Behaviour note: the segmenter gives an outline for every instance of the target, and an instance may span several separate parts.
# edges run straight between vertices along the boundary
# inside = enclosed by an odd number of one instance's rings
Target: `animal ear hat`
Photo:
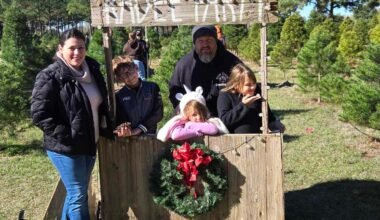
[[[196,91],[192,91],[185,85],[183,85],[185,89],[186,93],[187,94],[178,93],[175,95],[176,99],[180,101],[179,105],[181,114],[183,114],[183,111],[186,105],[189,101],[194,100],[206,106],[206,102],[205,99],[202,94],[203,92],[203,90],[201,86],[199,86],[194,90]]]

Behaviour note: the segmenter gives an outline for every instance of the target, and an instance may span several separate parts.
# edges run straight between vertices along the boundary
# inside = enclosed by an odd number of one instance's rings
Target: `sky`
[[[303,8],[302,9],[301,11],[300,9],[300,15],[305,18],[308,18],[310,13],[314,6],[313,4],[309,4],[307,5]],[[348,15],[346,16],[352,15],[352,12],[350,12],[342,8],[338,8],[340,9],[335,9],[334,14],[337,15]]]

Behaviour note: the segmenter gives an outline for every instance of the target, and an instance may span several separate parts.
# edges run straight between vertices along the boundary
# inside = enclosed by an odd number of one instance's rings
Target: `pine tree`
[[[330,72],[335,61],[336,57],[336,27],[331,19],[327,19],[325,22],[315,28],[312,32],[309,39],[301,50],[298,55],[298,59],[297,74],[300,88],[304,91],[315,91],[320,92],[320,82],[323,77]],[[317,100],[320,101],[320,94]]]
[[[356,19],[354,23],[353,30],[356,34],[357,32],[358,37],[361,42],[361,44],[365,45],[369,44],[369,36],[368,31],[370,30],[369,21],[368,19]]]
[[[80,20],[84,20],[88,21],[92,20],[90,18],[91,12],[90,5],[88,1],[89,0],[68,0],[68,1],[66,4],[66,10],[69,15],[76,17],[76,19]]]
[[[260,24],[256,23],[249,28],[248,36],[247,37],[242,39],[238,46],[239,51],[241,56],[256,63],[259,63],[260,59]]]
[[[369,35],[370,33],[370,42],[373,44],[380,44],[380,23],[378,24],[374,27],[374,28],[370,30]]]
[[[369,46],[365,53],[363,62],[358,67],[355,71],[351,80],[347,93],[344,97],[342,118],[347,121],[349,121],[376,129],[380,129],[380,64],[380,44],[376,44]]]
[[[292,66],[292,61],[297,55],[299,51],[302,47],[305,41],[306,37],[306,33],[304,27],[304,19],[297,13],[292,15],[286,19],[282,29],[281,34],[280,40],[275,46],[271,54],[271,58],[274,63],[278,63],[280,68],[284,73],[284,77],[287,70]]]
[[[235,50],[238,52],[238,46],[240,42],[247,33],[247,30],[245,26],[243,25],[236,25],[228,24],[226,25],[222,25],[222,29],[226,39],[226,44],[228,49]]]
[[[105,64],[104,53],[102,35],[102,30],[100,29],[96,29],[93,33],[91,37],[91,39],[88,50],[87,54],[98,62],[104,65]]]
[[[170,119],[173,111],[172,106],[168,98],[169,96],[169,91],[168,82],[170,79],[174,70],[176,64],[179,59],[191,50],[192,44],[191,31],[190,27],[186,26],[180,26],[178,30],[172,37],[168,46],[167,46],[162,50],[160,66],[155,70],[155,73],[150,79],[155,82],[159,85],[164,105],[168,108],[164,108],[164,119],[160,122],[162,123]]]
[[[124,44],[128,41],[128,35],[125,30],[124,28],[116,27],[114,28],[112,28],[112,49],[113,57],[115,56],[122,55],[123,53],[123,48]]]
[[[28,28],[26,22],[26,16],[16,7],[13,5],[6,10],[4,20],[3,36],[1,42],[2,50],[0,66],[0,98],[1,102],[0,109],[0,130],[8,130],[11,134],[15,132],[15,128],[18,126],[19,122],[25,120],[27,116],[28,101],[30,94],[31,85],[33,85],[32,78],[34,78],[28,74],[31,70],[30,61],[32,57],[30,53],[30,46],[32,43]]]
[[[280,17],[278,22],[268,24],[267,29],[267,40],[269,43],[267,46],[267,51],[269,55],[272,50],[273,52],[274,47],[280,39],[282,28],[283,25],[285,21],[286,20]]]
[[[31,49],[30,47],[32,43],[31,36],[29,30],[27,26],[27,19],[25,14],[23,14],[19,8],[13,5],[6,10],[5,15],[4,21],[3,35],[1,41],[1,48],[2,54],[1,56],[4,61],[18,65],[23,66],[28,64],[28,60],[31,58],[29,52]]]
[[[319,86],[321,99],[327,102],[340,103],[341,103],[343,99],[343,95],[342,95],[346,89],[348,84],[346,78],[350,75],[351,69],[342,57],[338,56],[336,61],[332,66],[331,71],[322,78]]]
[[[160,54],[161,46],[158,32],[154,30],[154,27],[149,27],[147,28],[148,32],[147,34],[148,38],[149,50],[149,55],[152,59],[160,57]]]
[[[305,23],[305,25],[306,35],[309,36],[311,32],[312,32],[315,27],[323,23],[326,18],[326,16],[325,15],[314,10],[312,10],[309,16],[309,17]]]
[[[339,26],[339,36],[340,36],[345,32],[353,29],[354,22],[353,21],[351,18],[348,17],[343,20],[343,21]]]
[[[359,58],[359,53],[363,50],[364,46],[360,38],[358,33],[357,33],[353,30],[347,30],[341,34],[339,44],[337,49],[341,56],[345,59],[348,64],[352,67],[356,66],[357,63]]]

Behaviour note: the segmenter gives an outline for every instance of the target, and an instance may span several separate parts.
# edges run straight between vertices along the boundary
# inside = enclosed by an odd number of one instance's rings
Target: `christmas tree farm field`
[[[283,154],[284,172],[285,210],[287,219],[380,219],[380,164],[380,146],[348,124],[339,121],[340,108],[334,105],[323,103],[317,104],[312,94],[303,94],[298,91],[296,85],[286,86],[279,86],[284,80],[284,74],[277,69],[269,68],[268,74],[271,87],[269,91],[269,103],[271,108],[287,127],[284,137],[284,150]],[[10,137],[2,134],[0,138],[0,219],[16,219],[20,210],[25,210],[25,219],[42,219],[54,189],[58,176],[50,162],[41,148],[42,134],[38,129],[33,127],[19,132],[17,137]],[[291,83],[296,82],[289,70],[288,77]]]
[[[349,124],[339,121],[340,107],[324,103],[318,104],[314,98],[313,94],[303,94],[299,92],[296,85],[278,88],[274,85],[283,81],[282,74],[271,68],[268,75],[273,88],[269,90],[269,102],[271,107],[284,123],[287,129],[284,135],[284,150],[283,154],[284,174],[285,205],[286,219],[380,219],[380,170],[380,144],[372,140]],[[373,132],[379,137],[380,131]]]

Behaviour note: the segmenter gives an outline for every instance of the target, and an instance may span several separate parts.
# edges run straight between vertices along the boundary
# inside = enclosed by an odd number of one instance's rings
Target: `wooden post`
[[[147,64],[146,73],[146,79],[150,78],[150,72],[149,67],[150,65],[149,60],[150,62],[150,57],[149,57],[150,55],[148,51],[150,50],[146,51],[146,66]],[[146,44],[147,47],[149,45],[148,32],[147,34],[148,30],[146,25],[144,28],[144,33]]]
[[[104,27],[102,28],[103,32],[102,36],[103,38],[103,47],[105,55],[105,62],[107,77],[107,84],[109,96],[109,100],[110,110],[112,118],[113,124],[115,120],[114,120],[116,112],[115,106],[114,81],[112,65],[112,46],[111,42],[112,36],[111,30],[112,31],[110,27]]]
[[[267,47],[266,49],[267,42],[266,31],[267,33],[266,25],[264,17],[265,15],[264,10],[265,12],[265,3],[263,3],[259,5],[259,16],[261,16],[262,17],[258,19],[262,21],[260,33],[261,39],[261,66],[260,70],[261,74],[261,89],[262,95],[261,93],[262,99],[262,115],[261,113],[262,121],[262,130],[263,134],[268,134],[268,96],[267,89],[268,91],[267,82]]]

